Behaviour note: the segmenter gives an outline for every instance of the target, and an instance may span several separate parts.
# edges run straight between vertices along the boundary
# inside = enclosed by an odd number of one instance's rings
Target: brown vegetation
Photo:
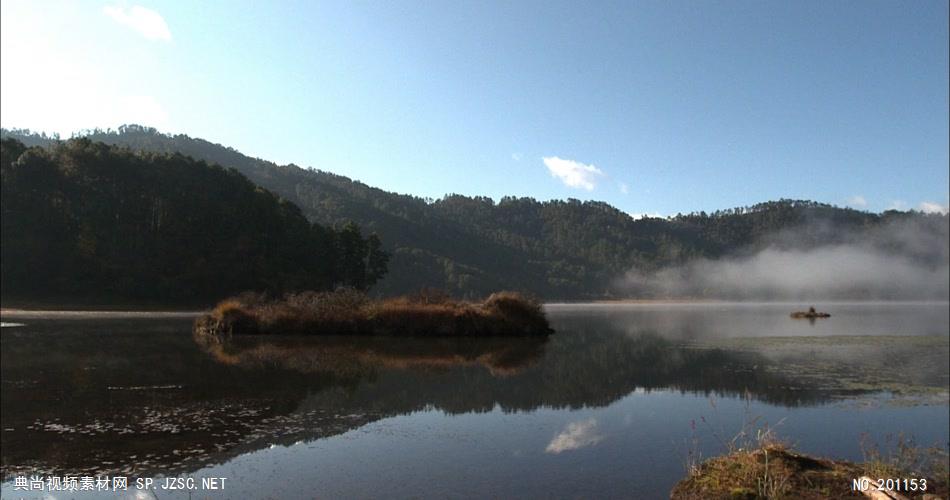
[[[850,490],[851,480],[862,475],[860,469],[853,465],[817,459],[794,453],[779,445],[770,445],[751,451],[741,450],[728,455],[711,459],[699,466],[695,472],[675,486],[671,494],[671,499],[692,499],[729,498],[744,499],[786,497],[791,498],[846,498],[852,495]]]
[[[672,500],[714,499],[811,499],[876,498],[891,500],[935,500],[948,497],[950,455],[944,447],[920,447],[911,439],[899,434],[894,443],[889,435],[883,450],[866,435],[862,436],[861,446],[865,462],[859,463],[808,456],[794,451],[788,443],[776,435],[775,427],[760,423],[760,418],[747,415],[738,433],[730,439],[725,438],[704,416],[701,420],[723,447],[724,454],[699,463],[698,440],[695,420],[692,424],[693,439],[685,461],[687,477],[676,484],[669,495]],[[902,480],[900,485],[892,485],[891,491],[876,491],[877,480]],[[867,479],[866,489],[855,488],[855,480]]]
[[[827,318],[831,316],[829,313],[821,312],[817,312],[814,307],[810,307],[808,311],[797,311],[790,314],[791,318],[798,319],[808,319],[823,318]]]
[[[552,333],[540,304],[536,301],[514,292],[496,292],[480,303],[457,301],[440,294],[422,293],[413,297],[406,296],[381,300],[372,300],[361,293],[347,288],[332,292],[308,292],[286,295],[282,300],[267,300],[254,294],[245,294],[224,300],[208,313],[198,318],[195,323],[195,336],[200,337],[218,337],[249,334],[361,335],[414,336],[436,337],[455,336],[469,337],[484,336],[545,336]]]
[[[874,498],[871,488],[866,493],[853,488],[853,481],[862,477],[869,478],[872,482],[879,478],[915,478],[919,484],[927,484],[926,491],[900,491],[901,496],[887,496],[886,498],[924,499],[947,498],[948,486],[946,471],[946,454],[935,448],[906,448],[900,451],[902,457],[914,455],[914,460],[900,464],[894,460],[871,457],[864,463],[856,463],[812,457],[795,452],[782,443],[772,441],[753,449],[740,449],[726,455],[710,459],[692,470],[687,477],[675,485],[671,493],[671,500],[700,499],[776,499],[780,498],[799,499]],[[921,478],[926,478],[926,483],[919,483]],[[924,462],[921,457],[929,458]]]

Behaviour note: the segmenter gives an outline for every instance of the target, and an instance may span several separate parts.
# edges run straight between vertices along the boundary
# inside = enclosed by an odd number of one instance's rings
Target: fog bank
[[[676,266],[649,272],[631,270],[619,282],[619,288],[625,293],[635,296],[666,297],[701,297],[748,300],[878,299],[887,300],[947,300],[950,296],[950,264],[948,260],[948,220],[945,216],[922,225],[918,220],[897,221],[858,232],[835,232],[833,225],[822,223],[773,235],[762,241],[759,250],[717,259],[701,258]],[[834,242],[821,245],[821,240]],[[827,235],[816,239],[816,234]]]

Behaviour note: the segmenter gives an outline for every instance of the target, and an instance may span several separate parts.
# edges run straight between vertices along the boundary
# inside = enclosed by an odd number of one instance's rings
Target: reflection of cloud
[[[581,421],[569,423],[562,432],[555,436],[546,448],[545,452],[557,454],[566,451],[574,450],[594,445],[601,441],[603,438],[597,431],[597,422],[595,418],[591,418]]]
[[[129,494],[128,498],[132,500],[157,500],[158,498],[154,492],[150,490],[138,490],[135,492]]]

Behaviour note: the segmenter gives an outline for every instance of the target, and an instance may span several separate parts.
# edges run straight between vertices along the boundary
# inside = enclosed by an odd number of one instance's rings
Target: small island
[[[825,312],[818,312],[814,307],[810,307],[808,311],[797,311],[790,314],[790,317],[794,319],[806,319],[825,318],[829,318],[831,315]]]
[[[285,295],[282,299],[270,300],[255,294],[243,294],[220,302],[209,312],[199,317],[194,324],[194,337],[205,342],[237,335],[293,334],[298,335],[361,335],[435,337],[546,336],[553,333],[538,301],[516,292],[504,291],[494,293],[481,302],[459,301],[440,293],[429,293],[378,300],[352,289],[340,289],[333,292],[305,292]]]

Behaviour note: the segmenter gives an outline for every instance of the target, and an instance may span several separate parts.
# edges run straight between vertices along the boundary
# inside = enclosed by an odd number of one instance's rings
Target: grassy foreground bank
[[[488,336],[546,336],[552,332],[539,302],[515,292],[496,292],[481,302],[458,301],[439,294],[423,294],[379,300],[373,300],[354,290],[342,289],[334,292],[307,292],[287,295],[278,300],[268,300],[254,294],[246,294],[224,300],[208,313],[196,319],[194,330],[196,337],[216,337],[251,334],[354,335],[420,336],[461,336],[465,337]]]
[[[737,450],[723,456],[710,459],[691,470],[688,476],[675,485],[669,497],[673,500],[702,499],[818,499],[868,498],[885,500],[934,500],[947,498],[948,486],[945,453],[935,449],[903,448],[900,454],[889,459],[872,454],[864,464],[813,457],[799,453],[782,444],[772,442],[750,450]],[[863,492],[859,478],[866,478]],[[855,488],[855,480],[859,480],[859,486]]]

